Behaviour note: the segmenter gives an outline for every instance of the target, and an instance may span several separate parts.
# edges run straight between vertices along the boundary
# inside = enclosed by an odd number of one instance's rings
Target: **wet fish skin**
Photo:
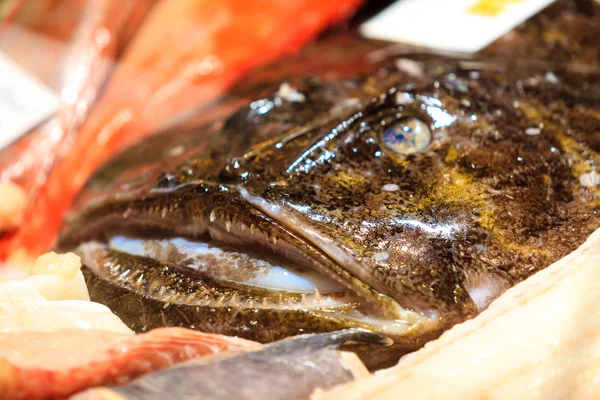
[[[457,322],[473,316],[507,288],[576,248],[598,225],[598,186],[589,184],[598,163],[599,79],[591,58],[586,71],[574,70],[569,63],[547,75],[550,60],[506,60],[493,55],[459,58],[411,52],[393,52],[373,60],[373,52],[387,47],[367,42],[356,62],[347,63],[337,40],[316,44],[304,57],[256,73],[236,91],[248,105],[199,129],[176,130],[152,139],[111,161],[89,183],[62,231],[61,247],[70,248],[91,239],[104,239],[113,232],[141,232],[152,228],[158,236],[181,235],[202,240],[208,227],[228,240],[243,238],[275,251],[289,244],[313,261],[316,269],[343,282],[384,317],[397,317],[398,307],[427,315],[434,323],[417,322],[408,331],[395,335],[395,349],[411,351]],[[232,302],[206,307],[156,295],[147,289],[146,282],[175,282],[188,273],[168,264],[169,280],[159,276],[156,260],[136,259],[113,252],[88,262],[92,296],[109,303],[112,290],[125,291],[132,301],[111,305],[128,323],[143,328],[139,314],[152,324],[168,323],[201,325],[201,329],[240,329],[236,334],[261,340],[306,330],[321,331],[358,321],[307,310],[276,310],[244,306],[238,299],[257,299],[243,291]],[[428,150],[406,156],[396,154],[381,143],[382,121],[391,126],[403,118],[416,118],[430,125],[434,138]],[[397,65],[398,57],[410,59],[422,67],[422,77],[414,77]],[[305,101],[282,100],[279,89],[284,81],[305,97]],[[249,238],[241,234],[241,222],[264,236]],[[176,294],[197,292],[194,283],[177,286]],[[139,283],[121,274],[127,271],[146,278]],[[148,313],[127,309],[133,303]],[[382,326],[362,322],[375,331]],[[167,305],[166,312],[157,312],[161,303]],[[305,232],[317,232],[323,237],[307,236]],[[265,236],[278,242],[265,245]],[[248,322],[255,321],[262,329],[253,328]]]
[[[419,399],[502,399],[515,398],[531,400],[540,399],[597,399],[600,389],[597,377],[600,370],[598,325],[600,314],[597,307],[600,296],[600,287],[598,278],[600,257],[600,230],[597,230],[576,250],[547,268],[509,289],[476,318],[457,325],[443,334],[439,339],[429,342],[421,349],[402,358],[396,366],[360,380],[336,387],[328,391],[317,391],[311,396],[311,400],[354,399],[374,400],[395,399],[402,393],[417,393]]]
[[[340,383],[353,380],[357,374],[366,373],[366,369],[361,370],[348,364],[336,348],[346,342],[362,342],[381,345],[389,345],[390,341],[380,335],[358,330],[346,330],[332,333],[303,335],[277,342],[267,346],[262,350],[250,351],[240,355],[228,357],[226,353],[213,357],[205,357],[189,363],[148,375],[129,384],[80,394],[77,399],[103,398],[138,399],[163,399],[166,392],[174,398],[197,399],[237,399],[241,400],[262,399],[306,399],[315,387],[328,388]]]

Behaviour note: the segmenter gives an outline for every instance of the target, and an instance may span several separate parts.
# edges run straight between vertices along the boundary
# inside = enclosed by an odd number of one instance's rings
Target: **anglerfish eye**
[[[409,155],[425,149],[431,141],[432,135],[429,125],[417,118],[404,118],[386,127],[381,134],[381,143],[387,150],[404,155]]]

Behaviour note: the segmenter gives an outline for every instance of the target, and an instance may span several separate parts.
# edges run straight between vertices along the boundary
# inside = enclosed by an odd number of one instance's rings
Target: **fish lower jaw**
[[[393,336],[400,336],[415,329],[432,324],[433,320],[413,311],[403,309],[401,317],[396,319],[382,318],[354,294],[334,281],[320,275],[313,270],[304,268],[290,261],[291,255],[280,257],[274,252],[268,255],[263,252],[259,256],[248,248],[247,244],[230,238],[226,242],[214,239],[224,239],[222,232],[215,230],[208,241],[194,241],[182,238],[150,239],[115,235],[105,243],[87,242],[79,246],[77,252],[82,255],[85,264],[97,275],[131,291],[142,297],[154,299],[168,306],[175,305],[210,308],[228,308],[242,312],[254,310],[277,310],[281,312],[295,312],[310,313],[316,318],[327,321],[333,321],[340,326],[359,327]],[[219,293],[198,291],[195,287],[173,284],[174,281],[182,281],[178,274],[186,275],[199,273],[202,280],[210,279],[225,285],[231,283],[234,290],[227,290]],[[168,279],[151,273],[158,266],[173,265],[170,269],[174,275]],[[140,269],[135,265],[153,262],[158,265]]]
[[[379,331],[386,330],[397,334],[418,325],[428,326],[436,322],[440,314],[435,310],[428,310],[424,313],[407,309],[394,302],[392,316],[378,309],[378,304],[370,301],[357,292],[338,276],[314,260],[314,255],[310,256],[303,253],[283,237],[282,233],[290,235],[289,231],[283,229],[279,232],[271,233],[266,233],[258,229],[247,229],[241,220],[228,225],[226,220],[219,225],[209,225],[208,231],[212,239],[235,246],[251,245],[264,249],[268,252],[284,258],[285,262],[292,263],[320,275],[320,284],[311,289],[314,294],[310,299],[326,299],[333,294],[342,295],[347,302],[345,309],[353,312],[335,313],[341,318],[364,323],[375,328]],[[298,242],[305,243],[300,238]],[[260,254],[265,257],[265,252]],[[294,239],[297,236],[291,234]],[[223,230],[223,226],[228,228]]]

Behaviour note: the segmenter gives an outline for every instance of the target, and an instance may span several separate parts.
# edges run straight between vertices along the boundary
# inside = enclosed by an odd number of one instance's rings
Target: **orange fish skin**
[[[94,346],[98,350],[91,352],[87,348],[80,362],[71,361],[67,368],[49,368],[42,365],[33,368],[30,364],[20,365],[6,358],[0,358],[0,391],[3,399],[29,399],[36,398],[53,399],[64,398],[87,388],[100,385],[121,384],[129,381],[141,375],[164,368],[191,359],[227,351],[239,352],[259,349],[262,345],[242,339],[213,334],[208,334],[181,328],[160,328],[147,333],[131,336],[110,332],[78,330],[51,332],[20,332],[16,334],[22,338],[12,338],[12,346],[27,346],[23,342],[33,343],[35,347],[54,349],[62,341],[68,341],[70,349],[77,351],[77,342],[84,346]],[[10,340],[3,340],[0,336],[0,343],[7,345]],[[5,338],[11,333],[4,333]]]
[[[60,151],[61,156],[29,209],[23,227],[0,240],[0,259],[6,258],[10,253],[18,249],[34,254],[42,253],[51,247],[63,216],[68,210],[74,196],[98,165],[120,150],[153,133],[173,117],[206,104],[215,99],[247,71],[284,53],[297,50],[332,23],[349,17],[363,0],[337,0],[328,2],[309,0],[282,3],[274,0],[245,1],[237,0],[226,0],[206,6],[207,0],[162,0],[153,8],[124,54],[101,99],[66,151]]]

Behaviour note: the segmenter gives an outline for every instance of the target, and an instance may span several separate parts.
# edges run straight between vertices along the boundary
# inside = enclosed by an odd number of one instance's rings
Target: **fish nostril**
[[[169,173],[165,173],[163,174],[162,174],[158,181],[157,186],[161,188],[170,188],[175,186],[179,184],[180,182],[175,175]]]
[[[227,165],[222,169],[219,172],[218,176],[221,181],[227,182],[231,182],[236,181],[239,177],[237,172],[231,165]]]
[[[226,166],[219,171],[218,177],[221,181],[228,182],[233,182],[238,181],[247,177],[248,173],[246,168],[242,166],[242,164],[238,158],[233,158],[228,160]]]
[[[421,151],[427,148],[432,138],[431,130],[428,124],[416,118],[404,118],[386,128],[380,135],[380,140],[383,147],[388,150],[398,154],[409,155]]]

